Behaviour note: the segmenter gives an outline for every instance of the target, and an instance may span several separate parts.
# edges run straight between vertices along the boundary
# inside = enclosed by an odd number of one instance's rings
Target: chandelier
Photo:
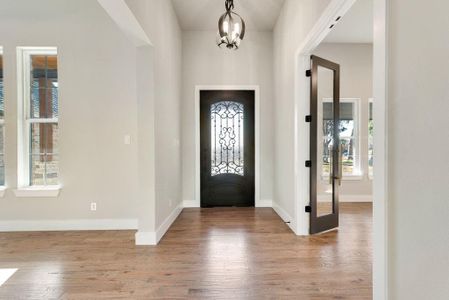
[[[219,18],[218,24],[217,45],[220,47],[225,44],[228,49],[238,49],[241,41],[244,37],[245,33],[245,23],[241,16],[233,11],[234,7],[234,3],[233,0],[225,0],[225,4],[226,12]]]

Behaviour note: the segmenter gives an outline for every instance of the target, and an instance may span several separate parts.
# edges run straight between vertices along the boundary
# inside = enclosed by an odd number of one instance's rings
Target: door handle
[[[343,158],[343,148],[341,144],[337,149],[338,159],[337,163],[338,167],[338,174],[336,177],[334,173],[333,162],[334,149],[329,149],[330,157],[330,163],[329,180],[329,184],[332,184],[334,179],[339,181],[338,182],[341,187],[343,175],[343,166],[342,162]]]

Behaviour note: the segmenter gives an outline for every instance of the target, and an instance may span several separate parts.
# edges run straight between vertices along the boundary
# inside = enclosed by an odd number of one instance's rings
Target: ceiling
[[[224,0],[172,0],[180,25],[183,30],[217,30],[217,25],[219,17],[225,12],[224,4]],[[235,7],[235,11],[243,17],[247,26],[247,30],[270,31],[274,28],[275,24],[285,0],[234,0]]]
[[[28,0],[16,0],[12,1],[4,0],[0,0],[0,17],[3,21],[5,19],[16,20],[19,18],[25,18],[33,20],[39,19],[62,18],[69,14],[85,11],[87,9],[86,5],[90,3],[89,1],[51,0],[30,1]],[[91,10],[92,5],[87,8]]]
[[[324,40],[325,43],[373,43],[373,0],[357,0],[348,12],[342,18]]]

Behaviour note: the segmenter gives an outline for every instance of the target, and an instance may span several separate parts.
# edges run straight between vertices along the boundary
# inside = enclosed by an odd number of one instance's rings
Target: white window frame
[[[55,190],[59,191],[60,185],[31,185],[30,178],[30,128],[33,123],[55,123],[59,124],[58,118],[49,118],[42,119],[34,118],[30,118],[30,94],[29,90],[30,86],[31,58],[32,55],[58,55],[57,47],[17,47],[18,93],[18,187],[21,192],[15,195],[28,196],[22,192],[27,189],[33,192],[29,195],[32,197],[36,196],[36,191],[43,190],[52,191],[48,194],[40,194],[37,196],[58,196],[54,192]]]
[[[355,171],[351,174],[343,174],[343,180],[363,180],[363,173],[361,167],[361,139],[360,130],[361,102],[361,98],[340,98],[340,103],[353,103],[354,107],[354,117],[353,115],[354,123],[354,138],[356,139],[355,143],[356,147],[354,155],[355,159],[353,168]],[[323,103],[329,103],[333,102],[333,98],[323,98],[321,103],[318,107],[318,118],[321,120],[323,117]],[[318,130],[320,143],[322,143],[323,138],[322,133],[322,124],[318,124]],[[321,173],[321,180],[328,180],[329,174]],[[322,170],[322,160],[320,157],[319,164],[319,169]]]

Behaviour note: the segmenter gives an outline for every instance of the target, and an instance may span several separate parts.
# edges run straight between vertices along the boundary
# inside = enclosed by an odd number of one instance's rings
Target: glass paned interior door
[[[340,134],[339,130],[340,108],[340,86],[339,82],[340,74],[340,66],[336,63],[314,55],[312,55],[311,60],[310,81],[311,85],[310,96],[310,135],[310,206],[306,207],[306,211],[310,213],[310,233],[314,234],[337,228],[339,223],[339,208],[338,204],[340,179],[341,179],[341,154],[339,138]]]
[[[317,157],[321,158],[320,162],[322,172],[317,172],[317,182],[322,182],[325,193],[317,195],[317,217],[321,216],[328,215],[333,213],[333,191],[334,147],[334,104],[332,100],[334,97],[334,74],[333,70],[319,66],[318,65],[317,74],[318,85],[317,88],[318,108],[320,108],[318,114],[318,135],[322,136],[322,143],[318,143],[317,152],[318,150]]]
[[[369,102],[369,113],[368,134],[368,158],[369,176],[371,177],[373,176],[374,152],[374,133],[373,112],[373,102]]]

